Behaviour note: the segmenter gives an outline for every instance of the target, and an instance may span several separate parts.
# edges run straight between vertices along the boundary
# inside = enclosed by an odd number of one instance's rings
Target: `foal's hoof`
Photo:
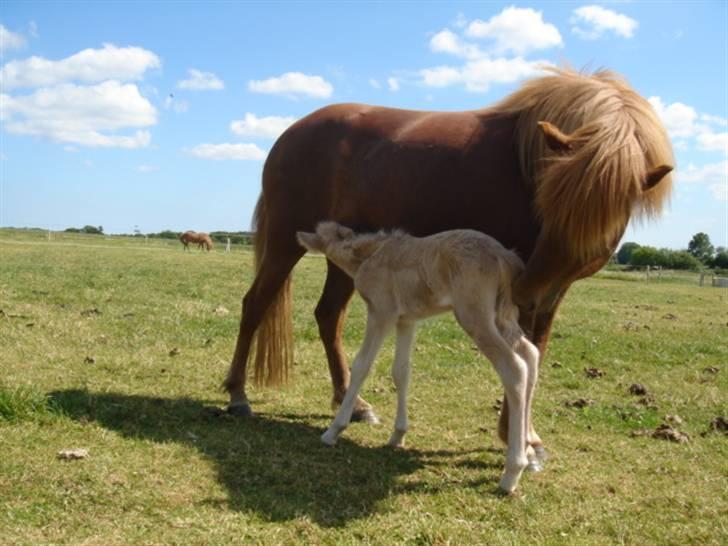
[[[330,429],[323,433],[320,438],[322,443],[327,446],[332,447],[336,445],[338,437],[339,436]]]
[[[241,404],[229,405],[227,408],[227,413],[233,416],[238,417],[250,417],[255,416],[249,404],[247,402]]]
[[[368,424],[377,425],[381,423],[379,419],[371,408],[363,408],[365,409],[354,410],[352,414],[351,421],[354,422],[363,422]]]
[[[529,472],[540,472],[544,470],[544,467],[541,461],[537,460],[532,460],[534,461],[530,461],[525,469],[525,470]]]
[[[546,461],[549,457],[548,452],[544,449],[543,445],[538,444],[540,445],[533,446],[534,451],[537,459],[542,463]]]

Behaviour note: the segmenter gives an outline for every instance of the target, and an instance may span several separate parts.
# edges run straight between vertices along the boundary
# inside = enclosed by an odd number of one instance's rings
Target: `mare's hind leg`
[[[233,358],[227,377],[223,384],[230,396],[229,412],[236,415],[247,416],[252,414],[245,390],[247,362],[253,337],[267,310],[286,280],[292,269],[305,251],[297,245],[289,247],[269,247],[266,251],[253,283],[243,299],[240,327]]]
[[[329,428],[321,437],[322,442],[331,446],[335,445],[339,435],[350,423],[355,401],[386,336],[394,321],[394,317],[385,315],[378,315],[370,312],[368,316],[365,336],[363,344],[354,361],[352,367],[349,387],[334,420]]]
[[[350,374],[345,353],[342,342],[342,334],[346,313],[346,307],[354,290],[353,280],[345,273],[331,262],[327,261],[328,271],[322,295],[315,310],[315,316],[318,324],[320,336],[324,346],[334,391],[332,404],[334,408],[340,405],[343,400],[349,385]],[[371,405],[358,396],[353,407],[352,421],[362,421],[374,424],[379,422]]]

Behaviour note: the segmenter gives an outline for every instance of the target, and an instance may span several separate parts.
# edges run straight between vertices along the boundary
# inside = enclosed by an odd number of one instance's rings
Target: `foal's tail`
[[[518,324],[519,311],[512,298],[512,288],[513,280],[525,270],[525,266],[522,260],[512,251],[508,250],[503,250],[505,251],[497,256],[498,263],[499,279],[498,294],[496,302],[496,323],[503,336],[509,341],[513,341],[517,339],[523,334]]]
[[[254,379],[255,384],[268,386],[279,385],[287,381],[293,362],[293,338],[291,277],[289,274],[275,297],[271,302],[255,334]],[[267,240],[267,215],[262,193],[255,208],[253,219],[253,226],[255,231],[254,244],[256,277],[260,270]]]

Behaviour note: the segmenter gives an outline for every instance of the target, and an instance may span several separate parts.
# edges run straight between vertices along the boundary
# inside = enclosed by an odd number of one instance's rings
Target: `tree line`
[[[651,266],[657,266],[670,269],[697,270],[707,268],[728,269],[728,250],[724,247],[714,247],[706,233],[701,232],[694,235],[690,241],[686,250],[674,250],[640,245],[634,242],[626,242],[622,244],[616,255],[616,262],[620,264],[638,267]]]
[[[253,233],[249,232],[242,232],[214,231],[209,234],[213,241],[225,244],[229,238],[232,244],[237,244],[248,245],[252,244]],[[156,233],[152,233],[142,234],[139,230],[135,230],[133,234],[121,234],[121,236],[142,237],[169,239],[178,239],[182,232],[166,230]],[[103,234],[103,226],[95,226],[87,225],[81,228],[70,227],[65,229],[64,232],[75,233],[95,234],[99,235]]]

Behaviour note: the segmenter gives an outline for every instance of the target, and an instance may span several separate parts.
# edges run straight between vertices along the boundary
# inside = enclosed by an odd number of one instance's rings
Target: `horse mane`
[[[546,68],[554,74],[526,81],[521,88],[490,109],[498,114],[517,116],[516,143],[523,175],[534,184],[536,208],[547,236],[564,241],[573,256],[586,259],[602,254],[617,243],[632,215],[639,220],[658,216],[671,193],[672,178],[668,173],[652,190],[642,191],[648,170],[661,165],[675,165],[672,149],[667,133],[649,103],[632,89],[619,75],[604,69],[590,75],[567,68]],[[548,121],[570,136],[575,144],[573,153],[563,154],[549,149],[538,125],[538,121]]]

